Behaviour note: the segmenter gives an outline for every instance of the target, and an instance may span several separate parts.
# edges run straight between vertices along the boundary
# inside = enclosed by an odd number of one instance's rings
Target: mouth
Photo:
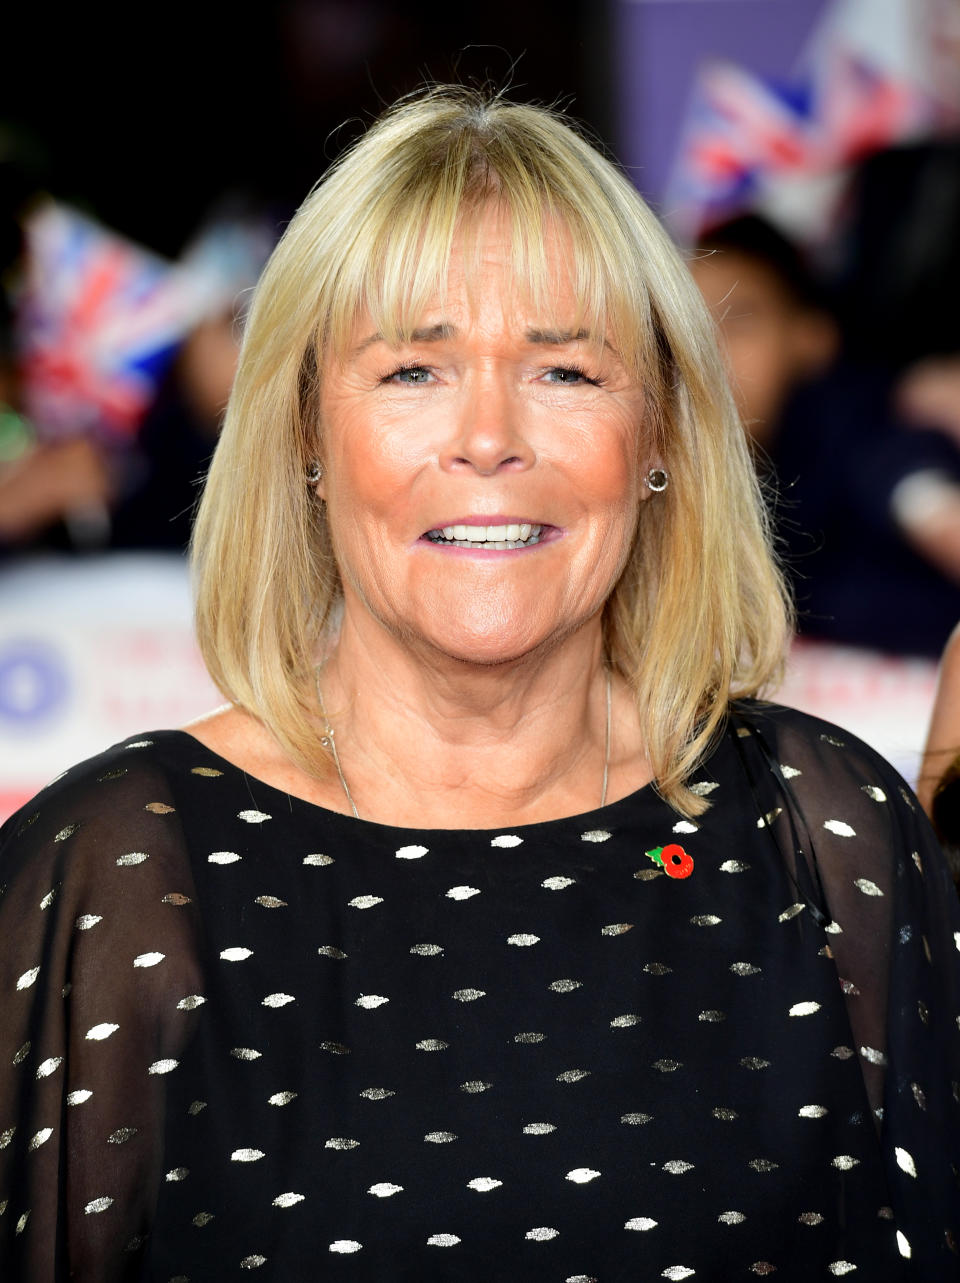
[[[539,543],[546,528],[539,524],[523,522],[519,523],[480,525],[453,524],[428,530],[423,537],[427,541],[437,545],[470,549],[503,551],[527,548]]]

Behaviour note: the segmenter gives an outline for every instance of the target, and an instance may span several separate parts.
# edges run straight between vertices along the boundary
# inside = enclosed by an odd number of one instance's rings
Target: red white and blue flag
[[[668,211],[675,220],[686,214],[686,220],[702,224],[712,214],[747,204],[759,178],[765,174],[804,170],[811,164],[812,114],[809,93],[803,88],[766,79],[729,62],[709,61],[701,67],[690,104],[680,154],[667,199]]]
[[[783,83],[731,64],[711,61],[701,66],[694,87],[674,171],[665,200],[667,214],[681,236],[689,239],[706,225],[756,202],[759,197],[798,178],[812,179],[834,174],[881,147],[932,134],[960,123],[960,76],[948,81],[938,69],[947,38],[954,37],[953,49],[960,47],[956,4],[945,0],[832,0],[816,30],[793,78]]]
[[[129,440],[135,433],[179,341],[198,317],[198,298],[183,272],[71,208],[52,202],[39,207],[25,222],[26,268],[18,315],[24,407],[42,439],[93,433],[115,441]]]

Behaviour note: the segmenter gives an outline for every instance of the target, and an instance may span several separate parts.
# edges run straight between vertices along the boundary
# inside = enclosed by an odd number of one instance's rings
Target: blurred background
[[[799,633],[782,698],[854,729],[914,778],[932,701],[937,657],[960,611],[960,0],[490,0],[480,8],[398,3],[394,0],[262,0],[241,9],[215,0],[173,1],[131,24],[104,6],[13,6],[3,17],[3,73],[0,77],[0,819],[67,765],[134,731],[180,724],[218,702],[192,643],[185,550],[197,489],[218,433],[250,290],[286,222],[326,166],[389,102],[431,80],[484,84],[571,112],[622,164],[680,242],[717,323],[799,608]]]

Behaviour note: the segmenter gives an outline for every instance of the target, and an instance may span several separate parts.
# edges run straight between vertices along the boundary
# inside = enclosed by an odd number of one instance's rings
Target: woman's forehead
[[[367,309],[358,313],[344,351],[345,360],[356,360],[376,344],[385,343],[389,346],[415,345],[425,347],[455,346],[481,334],[495,334],[516,344],[534,347],[559,348],[584,344],[614,351],[611,339],[600,323],[592,323],[575,307],[563,307],[560,300],[553,300],[542,306],[522,297],[490,300],[487,306],[478,305],[476,301],[448,295],[433,300],[420,312],[407,318],[377,318]]]
[[[467,341],[477,333],[476,318],[469,314],[461,325],[452,320],[431,321],[394,332],[391,327],[378,327],[371,316],[359,317],[345,354],[346,361],[359,360],[369,349],[381,343],[394,347],[412,345],[429,349],[432,345],[454,345]],[[538,323],[522,313],[505,311],[502,315],[502,326],[497,326],[497,337],[521,346],[559,349],[582,343],[617,354],[610,340],[597,326],[590,327],[581,323]],[[479,329],[488,331],[494,327],[481,325]]]
[[[403,217],[366,253],[354,258],[340,281],[322,330],[321,347],[343,359],[375,334],[393,345],[424,339],[424,331],[447,326],[441,337],[453,338],[453,331],[484,323],[519,333],[541,334],[547,342],[594,341],[620,352],[636,347],[637,320],[630,300],[638,291],[626,291],[587,230],[560,214],[541,209],[526,212],[488,201],[476,208],[462,207],[446,234],[433,235],[428,220],[414,238]]]
[[[518,263],[510,238],[498,237],[473,244],[454,243],[449,259],[438,267],[435,280],[425,289],[423,279],[372,290],[355,312],[350,345],[364,342],[365,335],[389,335],[419,342],[453,341],[474,326],[494,326],[523,335],[530,342],[559,344],[593,339],[602,343],[606,337],[604,322],[594,314],[577,282],[570,257],[546,242],[541,262],[531,262],[525,254]]]

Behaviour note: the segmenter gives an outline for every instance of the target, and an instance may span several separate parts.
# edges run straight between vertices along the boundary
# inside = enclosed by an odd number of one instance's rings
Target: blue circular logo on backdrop
[[[21,640],[0,645],[0,719],[22,724],[46,718],[64,702],[69,686],[67,674],[62,658],[51,646],[41,641]]]

